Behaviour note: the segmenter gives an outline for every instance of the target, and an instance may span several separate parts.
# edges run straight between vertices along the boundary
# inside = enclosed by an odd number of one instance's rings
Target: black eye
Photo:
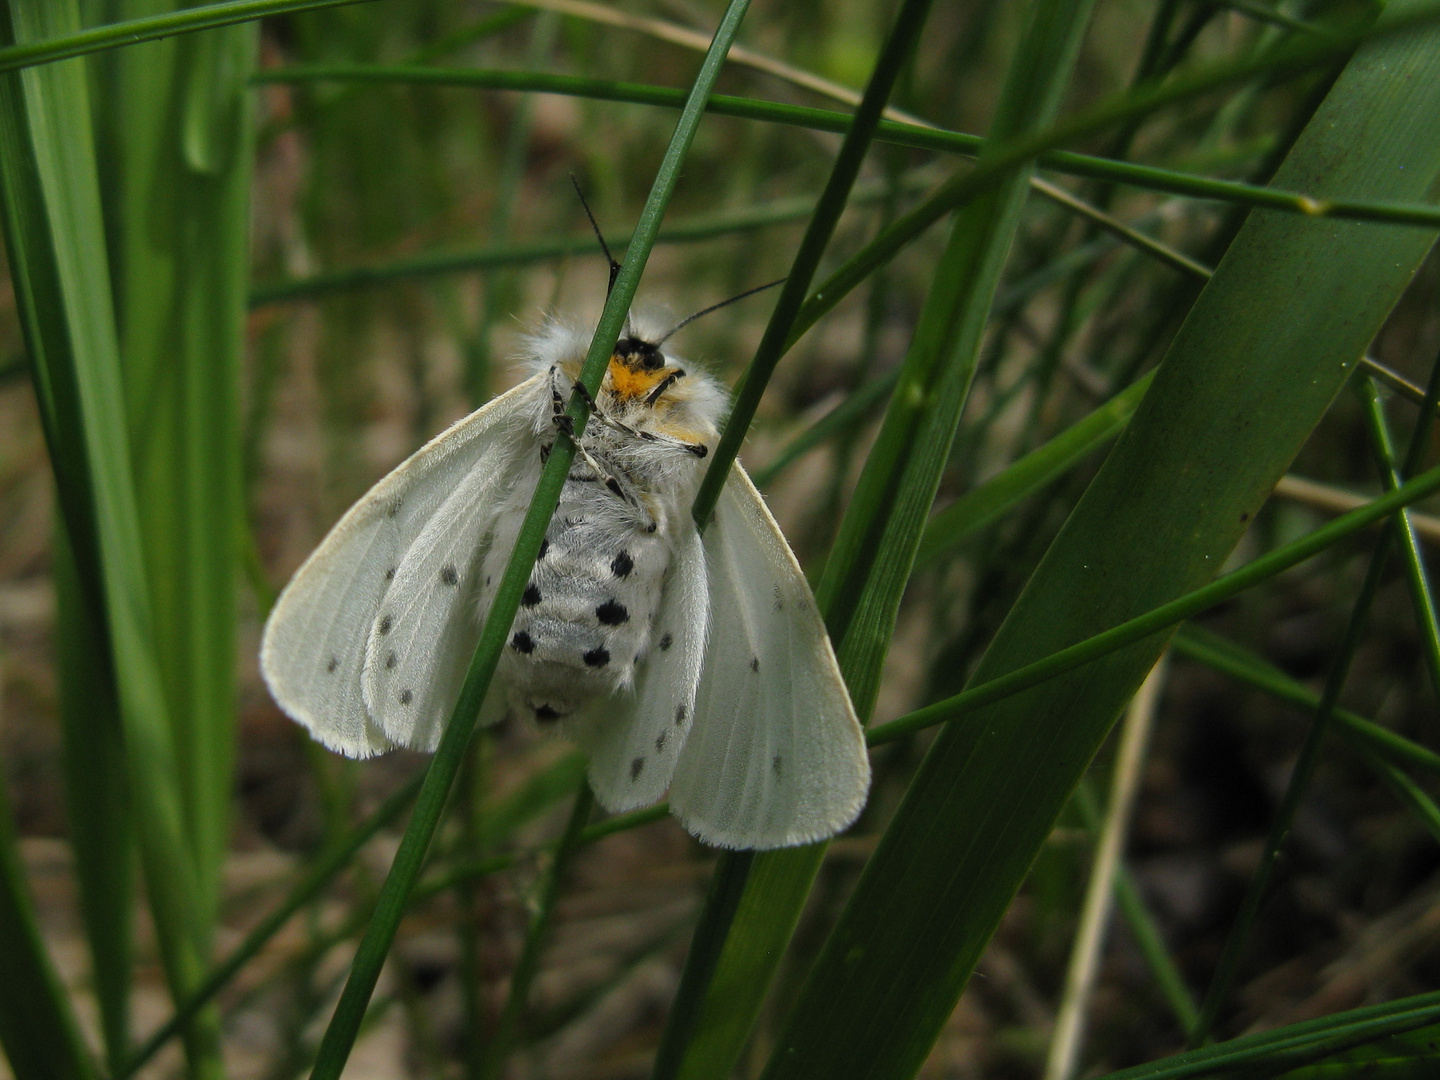
[[[661,369],[664,365],[664,359],[658,350],[653,349],[646,352],[642,361],[643,370],[654,371]]]

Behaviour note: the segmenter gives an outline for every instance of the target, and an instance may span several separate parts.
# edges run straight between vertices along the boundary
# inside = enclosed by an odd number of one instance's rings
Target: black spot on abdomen
[[[602,624],[613,626],[621,624],[629,620],[629,615],[625,606],[612,598],[606,601],[596,609],[596,616]]]

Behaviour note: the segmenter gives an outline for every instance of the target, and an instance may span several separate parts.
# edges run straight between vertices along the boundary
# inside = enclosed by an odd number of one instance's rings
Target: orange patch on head
[[[681,370],[674,367],[663,367],[653,370],[633,368],[625,359],[617,354],[612,356],[608,366],[609,388],[615,397],[623,401],[630,401],[647,397],[660,383]]]

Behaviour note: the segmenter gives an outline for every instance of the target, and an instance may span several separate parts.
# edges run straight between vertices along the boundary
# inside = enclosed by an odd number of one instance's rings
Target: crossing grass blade
[[[1306,222],[1261,212],[1251,216],[1186,321],[1138,411],[1019,598],[972,679],[979,684],[1189,590],[1213,576],[1344,381],[1435,238],[1430,231]],[[908,1077],[918,1068],[968,979],[977,959],[1090,758],[1168,638],[1164,633],[947,725],[935,741],[818,960],[768,1066],[767,1077],[821,1076]],[[1425,134],[1440,102],[1440,35],[1429,29],[1373,41],[1357,51],[1290,154],[1275,183],[1343,197],[1429,199],[1440,168],[1440,148]]]
[[[1029,187],[1029,165],[996,175],[997,183],[957,214],[896,388],[815,593],[859,716],[868,721],[906,580],[973,379],[982,333]],[[742,888],[711,891],[727,904],[712,917],[725,922],[714,962],[713,985],[678,1074],[688,1080],[726,1075],[742,1052],[828,846],[822,843],[792,850],[761,853],[746,861],[748,879]],[[1031,11],[990,131],[999,144],[1048,122],[1057,107],[1088,20],[1089,5],[1040,2]],[[796,308],[779,329],[792,338]],[[663,1044],[656,1075],[666,1063]]]
[[[482,702],[539,551],[575,453],[574,439],[558,439],[552,448],[488,614],[455,707],[424,780],[413,815],[382,888],[370,926],[358,950],[349,977],[318,1050],[312,1075],[315,1080],[337,1080],[360,1032],[372,994],[462,760]],[[646,264],[725,57],[748,8],[748,0],[730,0],[666,150],[624,261],[614,279],[580,374],[592,399],[618,340]],[[589,416],[581,393],[574,393],[568,409],[578,439]]]

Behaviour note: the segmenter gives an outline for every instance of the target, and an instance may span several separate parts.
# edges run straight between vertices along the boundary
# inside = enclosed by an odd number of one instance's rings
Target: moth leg
[[[575,446],[579,456],[592,471],[594,479],[602,483],[611,493],[645,515],[647,522],[646,531],[653,532],[658,526],[653,515],[631,489],[597,461],[584,444],[583,440],[576,438],[572,419],[564,410],[564,401],[556,380],[556,368],[552,366],[550,376],[553,421],[556,427],[567,435]],[[576,381],[573,386],[591,410],[592,414],[611,426],[632,433],[628,427],[615,421],[602,411],[582,383]]]

